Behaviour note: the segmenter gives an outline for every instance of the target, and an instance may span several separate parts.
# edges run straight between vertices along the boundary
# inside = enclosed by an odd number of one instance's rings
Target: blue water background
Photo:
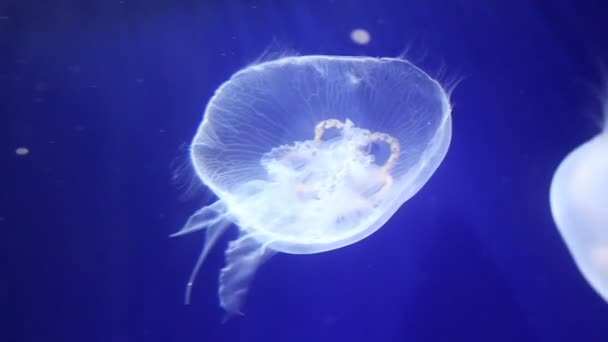
[[[593,90],[601,85],[600,67],[608,63],[606,12],[602,1],[484,1],[478,0],[430,1],[61,1],[6,1],[0,4],[0,125],[1,146],[0,211],[2,277],[0,281],[0,341],[266,341],[608,341],[608,305],[583,281],[552,221],[547,200],[551,177],[560,160],[571,150],[599,132],[600,104]],[[169,240],[193,210],[213,199],[202,188],[192,193],[188,190],[187,145],[202,117],[204,106],[216,87],[238,69],[254,61],[269,47],[272,52],[294,50],[302,54],[395,56],[402,53],[444,82],[463,79],[453,92],[453,141],[445,161],[421,192],[402,207],[386,226],[364,241],[336,251],[306,256],[278,254],[260,269],[252,285],[244,316],[220,325],[222,314],[217,302],[217,274],[223,263],[223,246],[214,250],[199,277],[190,307],[182,305],[184,284],[203,243],[203,234]],[[368,46],[355,45],[348,36],[354,28],[366,28],[373,38]],[[13,151],[24,145],[31,153],[20,157]],[[175,171],[182,169],[182,181],[172,181]]]

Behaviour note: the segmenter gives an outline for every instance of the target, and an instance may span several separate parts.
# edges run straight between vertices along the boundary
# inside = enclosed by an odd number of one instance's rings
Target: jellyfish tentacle
[[[221,201],[216,201],[216,202],[208,206],[202,208],[192,214],[182,229],[175,233],[170,235],[170,237],[175,237],[185,235],[214,225],[220,221],[223,220],[226,212],[226,205]]]
[[[227,229],[231,223],[229,220],[225,219],[226,211],[226,206],[221,200],[200,209],[192,215],[190,217],[182,229],[169,237],[176,237],[192,233],[202,229],[206,229],[206,234],[204,246],[191,273],[186,286],[185,298],[184,300],[185,304],[190,304],[191,293],[194,281],[198,273],[208,254],[219,238]]]

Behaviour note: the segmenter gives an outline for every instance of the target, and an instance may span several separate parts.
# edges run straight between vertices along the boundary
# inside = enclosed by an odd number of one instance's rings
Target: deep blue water
[[[485,1],[471,0],[437,1],[321,1],[11,1],[0,2],[0,137],[2,141],[0,207],[2,277],[0,281],[0,341],[587,341],[608,341],[608,305],[583,281],[551,219],[548,201],[549,183],[556,167],[569,151],[599,132],[600,104],[593,90],[601,85],[600,69],[608,63],[606,8],[601,1]],[[444,81],[463,79],[453,92],[454,137],[446,159],[422,191],[404,205],[384,227],[363,242],[331,252],[305,256],[278,254],[260,269],[250,291],[244,316],[220,325],[222,314],[217,302],[217,274],[223,263],[223,247],[215,249],[198,279],[191,306],[182,305],[185,282],[202,245],[203,235],[169,239],[195,209],[213,199],[202,189],[188,192],[187,146],[201,120],[204,106],[216,87],[238,69],[254,61],[269,47],[275,51],[294,50],[302,54],[395,56],[407,49],[407,57]],[[373,40],[366,46],[355,45],[348,36],[354,28],[368,29]],[[27,146],[29,155],[17,156],[15,148]],[[180,182],[172,180],[177,170],[183,170]]]

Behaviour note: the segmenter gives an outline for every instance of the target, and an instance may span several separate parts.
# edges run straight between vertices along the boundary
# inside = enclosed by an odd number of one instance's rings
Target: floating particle
[[[26,147],[18,147],[15,151],[16,154],[20,156],[24,156],[29,154],[29,149]]]
[[[366,30],[362,29],[356,29],[352,31],[350,36],[352,41],[357,44],[362,45],[366,45],[370,42],[371,38],[371,37],[370,33]]]

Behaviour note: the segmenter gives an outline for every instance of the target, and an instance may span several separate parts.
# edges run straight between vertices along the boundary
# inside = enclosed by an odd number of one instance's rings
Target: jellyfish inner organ
[[[283,240],[291,238],[300,243],[309,242],[330,241],[342,238],[341,230],[346,234],[352,234],[352,229],[358,227],[363,219],[390,193],[393,182],[390,171],[399,154],[399,143],[389,135],[371,132],[357,127],[348,119],[343,123],[333,119],[319,123],[318,127],[326,124],[339,129],[334,136],[325,140],[321,129],[317,129],[314,139],[276,148],[264,155],[261,161],[268,173],[268,181],[258,184],[259,192],[247,190],[247,196],[239,199],[246,203],[236,215],[242,218],[239,222],[244,226],[259,226],[260,230],[270,234],[281,233]],[[370,143],[382,140],[393,145],[392,154],[383,165],[376,164],[367,147]],[[272,205],[261,199],[273,199]],[[247,184],[246,189],[253,188]],[[261,224],[269,222],[273,224]]]

